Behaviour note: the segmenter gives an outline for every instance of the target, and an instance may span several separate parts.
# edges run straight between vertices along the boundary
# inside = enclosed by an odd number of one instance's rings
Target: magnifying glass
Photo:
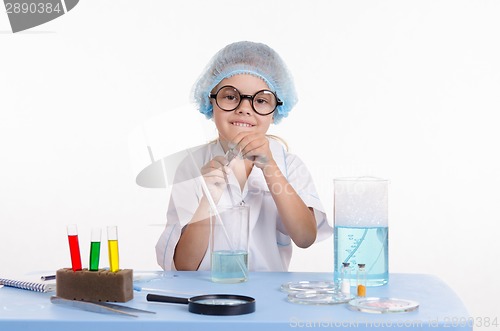
[[[239,315],[252,313],[255,311],[256,303],[255,299],[247,296],[226,294],[218,294],[202,295],[189,298],[183,298],[152,294],[148,294],[146,297],[147,301],[163,302],[168,303],[187,304],[189,312],[206,315]]]

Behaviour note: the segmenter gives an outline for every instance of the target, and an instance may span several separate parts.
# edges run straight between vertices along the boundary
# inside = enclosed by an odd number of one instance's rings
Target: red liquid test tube
[[[79,245],[78,236],[77,226],[73,224],[74,225],[68,225],[67,227],[67,231],[70,250],[72,266],[73,271],[77,271],[82,270],[81,258]]]

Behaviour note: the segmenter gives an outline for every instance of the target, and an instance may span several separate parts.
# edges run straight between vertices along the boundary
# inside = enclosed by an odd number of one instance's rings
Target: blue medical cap
[[[242,41],[229,44],[214,55],[193,88],[193,99],[197,104],[200,112],[204,114],[208,118],[212,118],[213,114],[213,108],[209,98],[209,95],[215,87],[224,79],[240,74],[250,74],[263,79],[270,89],[275,92],[280,100],[283,101],[283,105],[277,107],[273,115],[275,124],[279,123],[283,117],[287,117],[289,112],[297,102],[297,96],[292,77],[285,64],[279,55],[275,51],[265,44],[246,41]]]

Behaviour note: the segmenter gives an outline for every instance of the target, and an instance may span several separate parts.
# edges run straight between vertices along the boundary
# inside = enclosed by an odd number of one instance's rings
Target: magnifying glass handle
[[[168,296],[153,294],[147,294],[146,299],[148,301],[161,302],[170,303],[183,304],[187,304],[189,303],[189,299],[185,298],[183,298]]]

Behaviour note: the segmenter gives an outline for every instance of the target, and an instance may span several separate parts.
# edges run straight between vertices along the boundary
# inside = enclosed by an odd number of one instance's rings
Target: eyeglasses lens
[[[241,98],[239,92],[235,88],[231,87],[225,87],[218,91],[216,100],[219,107],[224,110],[233,110],[238,107]]]
[[[277,101],[275,95],[269,91],[261,91],[254,96],[253,101],[253,106],[256,111],[261,114],[265,115],[270,113],[273,112],[276,107],[277,103]]]

